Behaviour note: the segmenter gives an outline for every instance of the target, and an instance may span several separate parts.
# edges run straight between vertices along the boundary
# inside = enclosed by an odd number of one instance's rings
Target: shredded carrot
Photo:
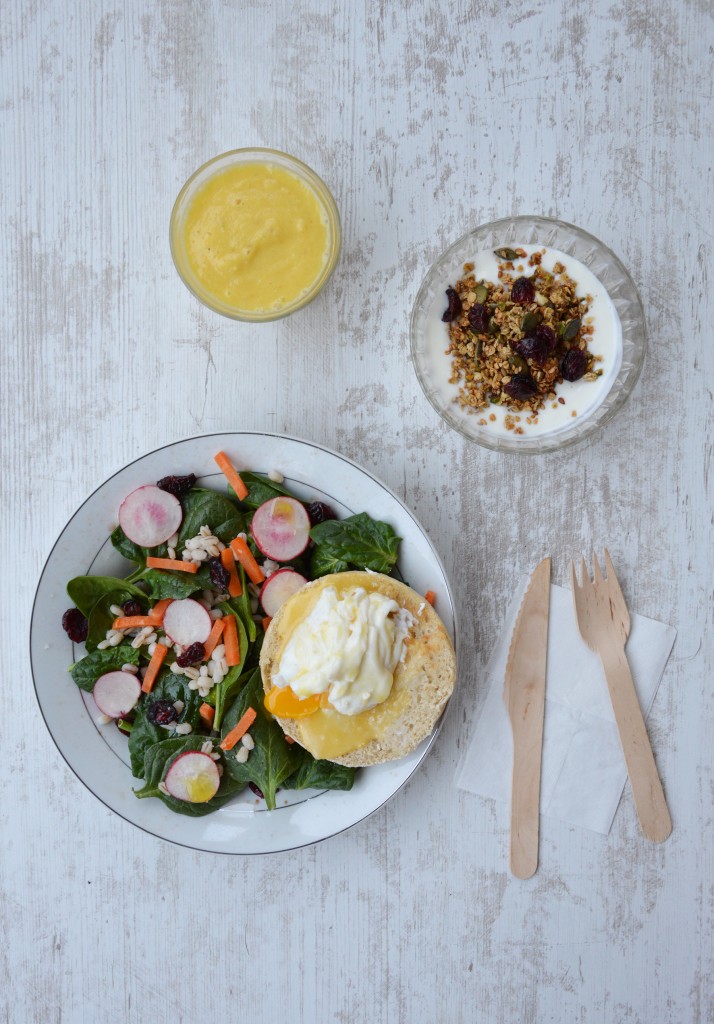
[[[215,710],[210,704],[203,702],[199,708],[199,714],[202,719],[209,728],[212,727],[215,716]]]
[[[256,561],[245,540],[241,537],[237,537],[230,542],[230,546],[236,558],[240,562],[249,578],[256,585],[264,582],[266,578],[262,570]]]
[[[149,614],[149,617],[154,620],[157,625],[161,624],[166,610],[173,600],[172,598],[167,598],[159,601],[154,605]]]
[[[272,620],[271,616],[264,616],[262,619],[262,627],[265,632],[268,628]]]
[[[231,750],[248,730],[256,718],[256,711],[251,707],[249,707],[234,728],[228,732],[219,745],[222,750]]]
[[[226,547],[220,552],[221,563],[229,574],[229,578],[228,592],[231,597],[240,597],[242,594],[242,586],[237,572],[234,555],[230,547]]]
[[[235,616],[231,615],[223,617],[224,624],[223,639],[226,648],[225,655],[227,666],[232,667],[240,664],[240,651],[237,627]]]
[[[425,599],[430,605],[434,606],[436,601],[436,596],[435,591],[429,590],[424,595]]]
[[[291,737],[287,735],[284,735],[284,738],[285,742],[291,745],[295,743],[295,740]]]
[[[198,569],[198,563],[192,563],[181,560],[148,556],[146,563],[148,568],[177,571],[181,571],[195,574]]]
[[[145,693],[150,693],[152,689],[160,668],[168,652],[168,648],[162,644],[157,644],[146,671],[144,677],[141,690]]]
[[[215,461],[234,490],[239,500],[243,500],[248,494],[248,490],[240,476],[231,463],[225,452],[221,451],[214,456]]]
[[[157,620],[152,614],[145,616],[124,616],[116,618],[112,624],[112,628],[116,630],[121,629],[128,629],[141,628],[158,625]]]
[[[224,629],[225,621],[222,617],[214,621],[210,634],[204,644],[205,653],[204,660],[209,659],[219,641]]]

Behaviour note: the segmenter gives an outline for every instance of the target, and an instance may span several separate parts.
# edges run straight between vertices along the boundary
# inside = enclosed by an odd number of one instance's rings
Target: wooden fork
[[[662,842],[671,834],[672,824],[624,649],[630,630],[630,617],[609,554],[605,548],[607,578],[603,577],[597,558],[593,555],[594,581],[590,580],[585,560],[582,559],[582,585],[578,584],[574,564],[571,560],[571,579],[576,618],[582,639],[601,659],[634,797],[636,809],[644,835],[653,842]]]

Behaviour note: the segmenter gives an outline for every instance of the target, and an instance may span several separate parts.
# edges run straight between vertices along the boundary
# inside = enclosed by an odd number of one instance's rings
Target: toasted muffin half
[[[260,661],[264,691],[269,693],[283,652],[294,630],[311,612],[325,588],[335,587],[339,595],[357,587],[391,598],[413,615],[414,623],[405,642],[406,654],[395,670],[392,689],[386,700],[369,710],[353,716],[344,715],[332,709],[323,709],[302,718],[276,718],[284,732],[316,757],[353,767],[373,765],[404,757],[432,732],[454,688],[456,676],[456,660],[452,643],[437,613],[423,597],[401,582],[382,574],[354,571],[325,576],[308,584],[286,601],[270,624],[263,644]]]

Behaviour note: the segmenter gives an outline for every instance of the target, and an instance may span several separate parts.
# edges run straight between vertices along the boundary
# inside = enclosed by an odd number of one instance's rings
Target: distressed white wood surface
[[[5,1024],[228,1020],[411,1024],[418,1022],[685,1022],[714,1020],[711,593],[712,213],[712,15],[708,0],[427,3],[247,2],[6,0],[0,24],[2,149],[2,485],[4,588],[2,635],[2,865],[0,1006]],[[36,577],[56,535],[84,496],[128,459],[176,437],[233,427],[285,431],[339,448],[392,485],[430,530],[453,580],[462,620],[459,692],[435,752],[410,786],[368,822],[311,850],[246,860],[191,853],[143,834],[107,811],[71,776],[47,735],[32,694],[25,637]],[[628,789],[608,839],[544,819],[539,873],[528,883],[507,874],[508,809],[455,791],[454,771],[483,695],[480,674],[516,582],[548,551],[560,582],[571,554],[608,542],[632,608],[675,624],[680,632],[649,723],[674,822],[674,834],[661,848],[642,840]],[[652,346],[641,382],[626,410],[587,447],[544,458],[499,457],[464,442],[440,423],[418,388],[408,357],[408,316],[420,279],[440,250],[468,228],[500,214],[553,214],[586,227],[612,247],[631,268],[646,305]],[[309,162],[331,185],[343,215],[344,253],[332,284],[316,303],[287,322],[253,327],[226,322],[201,308],[181,285],[169,260],[168,219],[175,193],[195,166],[226,148],[253,144],[281,147]]]

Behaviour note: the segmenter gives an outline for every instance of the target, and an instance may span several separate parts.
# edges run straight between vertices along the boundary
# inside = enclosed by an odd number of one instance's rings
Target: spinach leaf
[[[122,557],[141,566],[145,566],[147,557],[151,556],[158,557],[166,557],[167,553],[167,544],[162,544],[152,548],[141,547],[129,539],[124,532],[121,526],[117,526],[112,533],[110,538],[113,546]]]
[[[209,801],[198,803],[180,800],[162,792],[158,787],[159,782],[163,781],[171,765],[177,757],[186,752],[200,750],[206,738],[201,735],[166,739],[155,744],[147,750],[143,767],[143,777],[146,785],[134,792],[136,798],[157,797],[174,812],[194,817],[203,816],[221,807],[244,788],[244,784],[240,784],[224,771],[217,794]]]
[[[297,770],[284,784],[284,788],[297,790],[311,788],[326,790],[350,790],[353,786],[356,769],[337,764],[327,760],[316,760],[307,750],[301,750],[302,760]]]
[[[141,580],[149,586],[149,596],[153,601],[167,598],[180,599],[186,598],[197,591],[204,589],[210,589],[212,585],[210,580],[209,569],[203,567],[194,574],[151,569],[145,570],[141,575]]]
[[[246,528],[244,513],[240,512],[232,500],[228,496],[203,488],[193,488],[182,500],[184,516],[179,532],[177,552],[184,547],[186,540],[197,535],[204,524],[209,527],[214,535],[227,544],[240,532],[244,532]]]
[[[88,619],[92,610],[99,600],[106,595],[119,589],[126,591],[129,595],[125,600],[132,598],[145,601],[146,595],[142,590],[120,578],[101,576],[79,576],[69,581],[66,589],[70,598],[83,615]]]
[[[112,626],[115,616],[110,610],[111,605],[122,605],[131,599],[140,600],[145,609],[147,605],[146,594],[131,585],[126,585],[121,581],[114,581],[120,584],[117,588],[109,591],[101,597],[94,605],[88,618],[88,635],[85,644],[87,652],[95,651],[99,643],[105,639],[106,633]]]
[[[196,732],[203,728],[199,710],[202,700],[196,691],[190,689],[188,679],[184,676],[175,675],[168,669],[162,669],[150,696],[144,697],[136,708],[133,726],[128,743],[132,772],[135,777],[142,778],[145,756],[148,749],[155,744],[166,739],[169,734],[165,729],[148,721],[146,713],[148,705],[156,699],[165,699],[173,702],[179,700],[183,701],[185,707],[177,719],[177,723],[188,722]]]
[[[222,730],[224,736],[235,725],[250,706],[256,711],[257,716],[249,731],[255,743],[246,763],[240,763],[235,759],[234,752],[228,752],[225,758],[226,770],[236,782],[243,783],[252,782],[262,790],[269,810],[276,807],[275,797],[277,788],[299,768],[300,756],[293,746],[287,743],[281,729],[264,708],[263,701],[264,694],[260,672],[257,668],[226,714]]]
[[[246,470],[240,474],[243,481],[249,492],[245,499],[240,503],[253,511],[266,501],[279,495],[294,497],[289,490],[263,476]],[[231,487],[229,492],[235,497]]]
[[[342,520],[329,520],[312,528],[310,535],[321,551],[319,567],[338,562],[348,563],[360,569],[369,569],[376,572],[389,573],[396,563],[400,539],[389,524],[371,519],[366,513],[360,513]],[[327,571],[331,572],[335,569],[326,569],[321,575]]]
[[[236,617],[242,622],[248,637],[250,644],[255,640],[257,633],[257,627],[253,617],[245,572],[242,566],[238,565],[239,576],[242,589],[242,593],[240,597],[229,599],[225,604]]]
[[[347,571],[350,567],[349,563],[338,556],[332,548],[328,545],[316,545],[313,550],[310,561],[310,566],[309,579],[316,579],[325,575]]]
[[[127,644],[122,645],[104,650],[95,650],[70,666],[69,670],[76,684],[85,691],[91,692],[97,679],[105,673],[118,670],[126,663],[139,665],[140,651]]]
[[[224,615],[234,615],[236,621],[239,641],[240,659],[239,665],[233,666],[221,683],[217,684],[212,691],[215,696],[215,715],[213,727],[216,731],[220,729],[224,713],[230,702],[225,695],[233,689],[233,695],[235,695],[235,683],[243,670],[248,653],[249,645],[248,638],[241,617],[235,614],[229,604],[223,603],[220,607]]]

